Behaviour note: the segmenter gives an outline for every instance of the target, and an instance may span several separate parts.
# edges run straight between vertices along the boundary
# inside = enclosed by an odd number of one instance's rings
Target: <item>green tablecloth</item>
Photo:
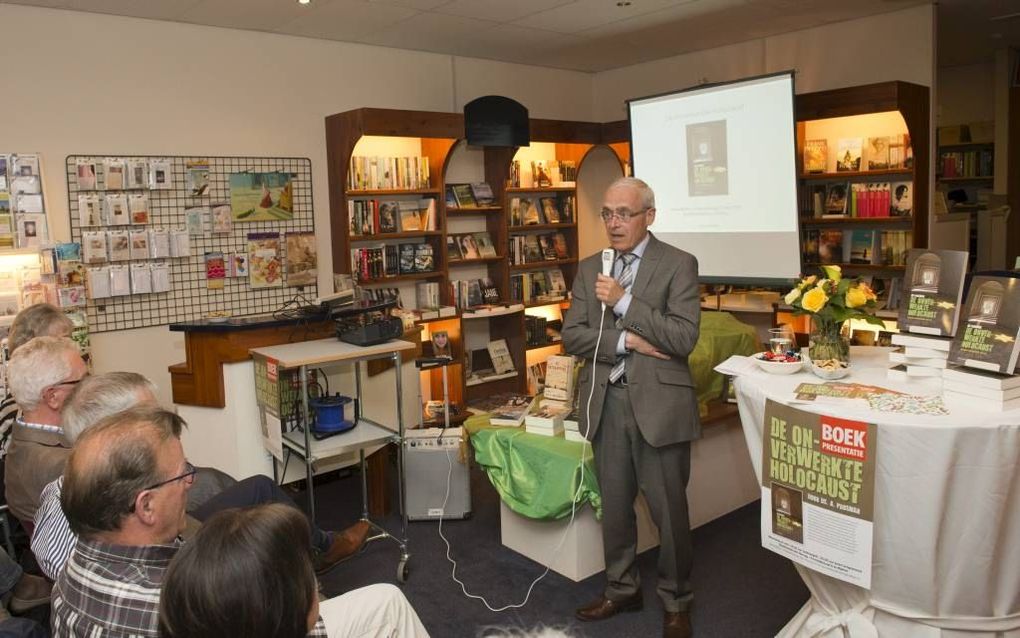
[[[548,437],[526,433],[523,428],[496,427],[489,425],[488,414],[470,417],[463,425],[470,436],[476,459],[503,500],[514,512],[533,519],[552,520],[570,516],[572,498],[578,491],[578,486],[582,479],[579,460],[583,450],[585,456],[582,487],[577,497],[578,506],[589,502],[600,519],[601,515],[601,496],[595,474],[590,446],[556,437]],[[712,369],[733,354],[748,355],[758,351],[759,343],[754,328],[740,322],[727,312],[702,312],[700,338],[689,359],[702,415],[707,411],[707,402],[721,396],[724,378]]]

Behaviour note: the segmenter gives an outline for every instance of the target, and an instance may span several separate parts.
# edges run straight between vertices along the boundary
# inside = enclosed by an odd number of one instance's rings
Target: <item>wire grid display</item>
[[[248,277],[226,277],[223,289],[208,289],[204,254],[220,251],[228,261],[231,253],[248,253],[247,233],[272,232],[281,234],[279,254],[282,263],[286,263],[285,232],[314,232],[311,162],[309,158],[291,158],[92,154],[67,156],[66,163],[71,242],[83,242],[78,207],[78,195],[82,193],[105,193],[105,174],[102,159],[106,157],[170,160],[172,169],[172,189],[149,189],[149,223],[145,228],[186,229],[186,209],[201,206],[209,207],[230,202],[229,177],[231,173],[285,172],[291,174],[293,197],[293,219],[288,221],[265,221],[245,222],[234,219],[230,233],[204,233],[200,236],[190,236],[190,257],[144,260],[149,262],[164,261],[170,265],[170,291],[161,293],[135,294],[87,301],[86,307],[90,330],[95,333],[155,326],[204,318],[210,312],[225,312],[235,316],[269,313],[281,308],[299,293],[310,301],[318,296],[317,285],[289,286],[285,277],[281,287],[251,288]],[[209,165],[209,187],[206,195],[193,198],[186,189],[187,163],[207,161]],[[77,182],[77,163],[79,159],[96,160],[97,191],[79,190]],[[309,301],[302,301],[297,305],[306,305]]]

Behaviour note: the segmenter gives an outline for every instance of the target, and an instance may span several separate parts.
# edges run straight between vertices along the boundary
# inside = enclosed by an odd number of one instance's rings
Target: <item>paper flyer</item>
[[[877,429],[874,424],[805,412],[768,399],[765,410],[763,436],[761,546],[813,570],[864,588],[870,588],[872,560]]]

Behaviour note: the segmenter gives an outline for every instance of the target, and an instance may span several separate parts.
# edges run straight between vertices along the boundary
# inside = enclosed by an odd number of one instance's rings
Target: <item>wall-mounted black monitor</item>
[[[470,146],[488,146],[511,147],[528,146],[530,142],[530,128],[528,110],[521,104],[507,97],[491,95],[477,98],[464,105],[465,138]]]

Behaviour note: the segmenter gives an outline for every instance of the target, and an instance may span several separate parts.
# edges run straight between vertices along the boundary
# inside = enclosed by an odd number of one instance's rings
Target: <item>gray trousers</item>
[[[660,535],[657,592],[667,612],[686,611],[693,598],[690,580],[692,549],[686,489],[690,473],[690,442],[678,443],[655,448],[646,442],[638,429],[626,389],[609,384],[598,431],[593,441],[594,456],[602,497],[603,511],[602,528],[607,581],[605,597],[618,601],[640,591],[640,575],[635,565],[637,530],[634,503],[639,489],[643,492]]]

